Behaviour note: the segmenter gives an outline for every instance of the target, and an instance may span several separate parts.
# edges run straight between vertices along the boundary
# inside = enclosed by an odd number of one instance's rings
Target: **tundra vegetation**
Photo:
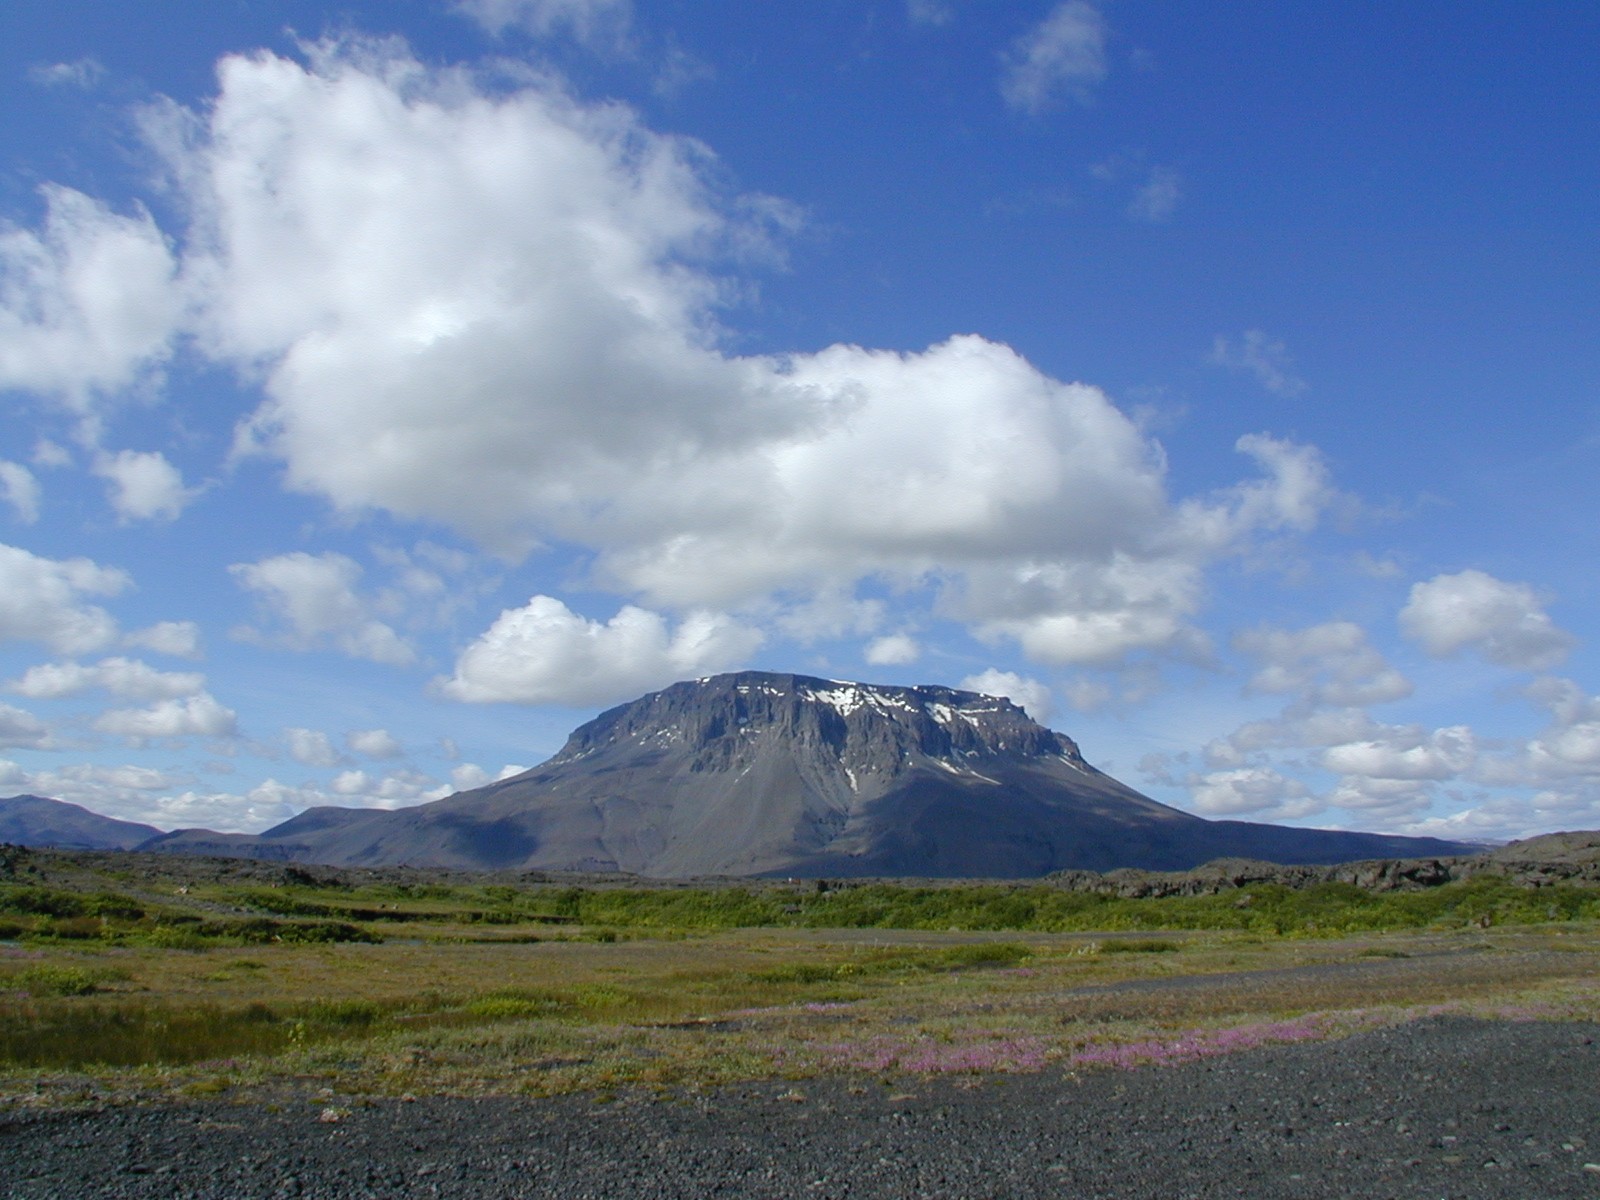
[[[299,1097],[555,1091],[684,1086],[845,1071],[880,1076],[1060,1069],[1086,1071],[1203,1057],[1263,1043],[1321,1038],[1443,1011],[1529,1019],[1600,1019],[1600,888],[1575,883],[1530,887],[1502,877],[1474,878],[1419,890],[1376,892],[1345,884],[1252,885],[1208,895],[1137,899],[1040,883],[767,882],[700,886],[305,869],[275,864],[8,850],[0,854],[0,1099],[45,1104],[184,1096]]]

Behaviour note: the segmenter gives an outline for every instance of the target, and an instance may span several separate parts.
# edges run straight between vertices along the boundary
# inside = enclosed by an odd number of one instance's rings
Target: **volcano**
[[[1222,856],[1306,864],[1456,854],[1476,849],[1445,841],[1203,819],[1152,800],[1087,763],[1072,740],[1039,724],[1008,699],[936,686],[880,686],[788,674],[744,672],[679,683],[603,713],[574,731],[561,751],[541,766],[494,784],[398,812],[315,807],[256,837],[182,831],[146,842],[145,849],[219,853],[346,866],[408,865],[464,869],[606,871],[661,878],[714,875],[822,877],[1030,877],[1064,869],[1185,869]]]

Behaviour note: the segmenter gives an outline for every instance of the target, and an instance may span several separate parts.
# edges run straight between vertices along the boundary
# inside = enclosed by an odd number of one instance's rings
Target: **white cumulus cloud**
[[[617,49],[625,46],[632,19],[632,0],[457,0],[456,8],[498,36],[515,27],[536,37],[569,36],[581,43],[603,49]]]
[[[237,733],[237,714],[214,699],[208,692],[184,698],[164,700],[141,709],[117,709],[103,714],[93,722],[97,730],[141,742],[149,739],[197,736],[228,739]]]
[[[1351,621],[1330,621],[1297,630],[1261,626],[1233,637],[1233,648],[1254,662],[1246,693],[1285,697],[1286,704],[1278,715],[1248,721],[1202,747],[1206,772],[1186,778],[1195,810],[1209,814],[1255,812],[1281,818],[1307,815],[1329,809],[1358,814],[1351,823],[1405,833],[1440,797],[1442,789],[1480,784],[1492,770],[1506,771],[1505,764],[1487,758],[1474,731],[1465,724],[1432,729],[1416,724],[1391,724],[1373,719],[1368,707],[1407,699],[1414,685],[1373,646],[1366,630]],[[1292,791],[1273,793],[1284,780],[1295,783]]]
[[[1440,729],[1427,734],[1414,727],[1385,726],[1384,737],[1332,746],[1323,751],[1321,758],[1326,769],[1345,775],[1390,780],[1445,780],[1455,778],[1470,768],[1477,757],[1476,739],[1470,729],[1459,726]]]
[[[473,763],[461,763],[451,770],[451,781],[456,791],[469,791],[522,773],[529,768],[519,764],[506,764],[497,772],[492,774],[477,764]]]
[[[42,86],[53,87],[67,86],[88,89],[97,85],[106,73],[105,67],[96,58],[85,56],[70,62],[37,65],[29,69],[28,76],[31,81]]]
[[[793,214],[767,197],[727,197],[705,146],[653,132],[626,106],[579,102],[548,74],[490,85],[466,70],[428,68],[397,43],[349,39],[310,46],[301,61],[264,53],[223,59],[214,103],[146,122],[191,221],[179,240],[184,294],[173,296],[196,354],[260,379],[265,400],[239,430],[238,451],[280,458],[288,485],[352,515],[374,512],[437,523],[511,556],[554,542],[582,549],[591,568],[585,584],[680,622],[701,610],[736,612],[788,629],[837,613],[806,636],[875,633],[860,591],[885,583],[991,640],[1014,641],[1041,663],[1108,666],[1138,655],[1206,656],[1195,624],[1209,567],[1264,534],[1308,531],[1335,494],[1316,450],[1260,434],[1239,440],[1257,475],[1211,495],[1173,499],[1161,446],[1096,387],[1050,378],[1007,346],[966,334],[912,353],[839,345],[808,353],[738,357],[723,349],[718,315],[742,287],[720,273],[761,254]],[[280,628],[255,638],[403,664],[415,656],[380,601],[358,593],[360,568],[342,555],[296,553],[232,568]],[[1047,93],[1084,85],[1104,67],[1099,10],[1077,1],[1057,6],[1013,65]],[[559,5],[505,4],[484,19],[556,19]],[[170,513],[151,491],[142,512]]]
[[[1192,806],[1197,813],[1212,817],[1235,817],[1249,815],[1264,819],[1281,819],[1307,816],[1320,810],[1321,806],[1311,795],[1303,782],[1269,767],[1245,767],[1208,773],[1191,782]]]
[[[1024,709],[1038,723],[1047,724],[1054,713],[1054,702],[1050,687],[1041,681],[994,668],[990,668],[980,673],[965,677],[959,684],[960,689],[1006,698]]]
[[[1496,842],[1529,837],[1555,830],[1585,830],[1600,827],[1600,792],[1541,791],[1529,796],[1501,796],[1455,812],[1411,821],[1400,827],[1408,834],[1472,841]]]
[[[277,642],[302,651],[329,645],[348,656],[401,666],[415,661],[415,651],[393,628],[369,615],[369,606],[356,591],[363,571],[358,563],[336,552],[317,555],[297,551],[252,563],[229,566],[237,583],[255,596],[263,609],[285,627],[274,637]],[[241,631],[246,638],[263,636],[249,630]]]
[[[130,586],[132,580],[121,570],[101,566],[83,558],[60,560],[46,559],[14,546],[0,545],[0,640],[34,641],[63,654],[82,654],[101,649],[114,640],[118,633],[116,621],[100,607],[83,602],[85,597],[115,595]]]
[[[1153,223],[1163,223],[1170,219],[1182,197],[1182,179],[1178,172],[1170,168],[1157,166],[1151,169],[1144,183],[1136,192],[1129,206],[1129,214],[1135,218]]]
[[[1410,695],[1414,686],[1370,644],[1365,630],[1350,621],[1336,621],[1294,631],[1263,627],[1236,635],[1234,647],[1254,657],[1262,665],[1249,682],[1249,689],[1259,693],[1296,695],[1305,706],[1361,706],[1398,700]]]
[[[1533,587],[1503,581],[1477,569],[1469,569],[1456,574],[1442,574],[1413,586],[1400,618],[1401,629],[1433,656],[1444,657],[1471,647],[1496,664],[1527,670],[1547,669],[1563,660],[1576,641],[1550,619]]]
[[[1324,797],[1329,805],[1358,813],[1360,824],[1370,828],[1375,821],[1391,827],[1396,823],[1411,819],[1431,809],[1435,799],[1434,787],[1431,781],[1423,779],[1406,779],[1378,776],[1346,776]]]
[[[353,751],[371,758],[384,759],[403,757],[405,747],[385,729],[373,729],[349,732],[346,736],[346,742]]]
[[[949,23],[955,16],[955,0],[906,0],[907,19],[914,25],[942,26]]]
[[[37,478],[26,467],[14,462],[0,460],[0,500],[9,505],[18,521],[23,524],[32,524],[38,521],[41,491]]]
[[[340,765],[345,761],[342,755],[334,748],[326,732],[300,727],[290,727],[283,730],[283,740],[291,758],[304,765],[325,768]]]
[[[50,741],[50,732],[48,726],[31,713],[11,705],[0,703],[0,748],[22,748],[37,749],[47,747]]]
[[[1290,399],[1309,390],[1307,383],[1295,373],[1293,358],[1282,340],[1273,338],[1260,329],[1245,330],[1237,342],[1220,334],[1215,339],[1209,361],[1217,365],[1245,371],[1253,375],[1266,391]]]
[[[999,92],[1012,108],[1035,115],[1049,108],[1059,94],[1066,94],[1086,105],[1095,87],[1106,78],[1106,19],[1096,7],[1082,0],[1066,0],[1006,50]]]
[[[921,657],[921,646],[914,637],[904,633],[896,633],[875,639],[866,648],[864,656],[866,663],[877,666],[908,665]]]
[[[144,209],[123,217],[93,198],[67,188],[48,186],[42,189],[47,209],[42,233],[0,223],[0,387],[23,389],[54,396],[87,413],[96,395],[126,388],[145,370],[165,359],[183,313],[183,298],[175,280],[178,265],[165,237]]]
[[[39,699],[54,699],[73,696],[92,689],[103,689],[115,696],[138,700],[166,700],[196,695],[204,689],[205,675],[193,672],[162,672],[141,661],[114,656],[90,665],[74,662],[41,664],[31,667],[18,679],[8,682],[4,687],[13,693]]]
[[[1006,54],[1000,92],[1010,107],[1032,114],[1043,112],[1063,93],[1085,103],[1095,87],[1106,78],[1105,23],[1099,9],[1083,0],[1069,0],[1058,5],[1042,22],[1017,39]]]
[[[185,487],[180,472],[161,453],[124,450],[114,454],[102,453],[95,458],[94,473],[107,481],[109,501],[121,520],[127,522],[142,520],[174,520],[198,493]]]
[[[138,647],[174,657],[194,659],[200,657],[200,629],[194,621],[163,621],[143,629],[128,633],[123,639],[124,644],[131,647]]]
[[[346,807],[376,808],[391,810],[442,798],[451,793],[452,788],[416,771],[402,768],[376,777],[363,770],[347,770],[337,775],[329,787],[339,805]]]
[[[709,674],[738,666],[760,646],[761,634],[719,613],[691,612],[674,629],[661,614],[626,605],[606,624],[582,618],[552,596],[535,596],[522,608],[504,611],[484,634],[460,655],[453,677],[439,682],[443,693],[455,699],[472,702],[550,703],[579,706],[619,701],[689,676]]]

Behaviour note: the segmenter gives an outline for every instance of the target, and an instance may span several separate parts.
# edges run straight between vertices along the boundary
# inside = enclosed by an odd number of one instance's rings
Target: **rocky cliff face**
[[[715,771],[750,763],[766,744],[779,743],[791,755],[814,759],[825,771],[843,771],[847,778],[893,777],[921,763],[939,761],[965,770],[973,761],[999,757],[1055,757],[1084,768],[1077,746],[1068,738],[1039,725],[1008,699],[940,687],[874,686],[800,676],[748,672],[681,683],[608,712],[575,731],[547,768],[574,765],[597,754],[659,751],[687,755],[694,771]]]
[[[1071,739],[1042,727],[1009,700],[941,687],[888,687],[758,671],[682,682],[607,712],[576,730],[555,758],[515,778],[397,813],[315,809],[263,835],[245,852],[265,857],[334,864],[629,872],[656,877],[723,875],[1022,877],[1066,869],[1184,869],[1226,854],[1295,863],[1450,853],[1450,843],[1207,821],[1157,803],[1088,765]],[[168,836],[150,848],[215,847],[215,835],[187,832]]]

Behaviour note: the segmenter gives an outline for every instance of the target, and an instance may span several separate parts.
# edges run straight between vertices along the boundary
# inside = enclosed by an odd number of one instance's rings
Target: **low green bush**
[[[382,939],[370,931],[348,923],[329,921],[278,921],[265,918],[236,918],[204,923],[194,931],[203,938],[247,944],[266,944],[276,942],[295,944],[342,943],[379,943]]]
[[[80,916],[85,912],[84,898],[77,894],[62,890],[40,887],[0,885],[0,913],[23,915],[35,915],[61,918]]]
[[[145,907],[127,897],[114,894],[103,893],[90,896],[85,899],[84,910],[87,914],[111,920],[137,922],[146,916]]]
[[[476,998],[465,1005],[465,1011],[472,1016],[488,1020],[506,1020],[556,1016],[571,1010],[571,1003],[549,993],[495,993]]]
[[[164,1007],[107,1006],[90,999],[81,1006],[43,1000],[40,1012],[0,1018],[0,1061],[14,1066],[58,1069],[175,1064],[279,1052],[291,1044],[291,1023],[261,1011],[262,1005],[227,1012],[212,1006],[175,1010]]]
[[[99,990],[99,984],[110,980],[106,972],[94,972],[83,968],[45,964],[27,967],[11,978],[11,984],[33,996],[65,997],[90,995]]]
[[[215,944],[213,939],[207,938],[192,925],[161,925],[140,932],[131,941],[156,948],[193,951],[210,948]]]
[[[1479,923],[1529,923],[1600,918],[1600,889],[1562,885],[1538,889],[1521,888],[1501,878],[1484,878],[1412,892],[1370,892],[1347,884],[1327,883],[1296,890],[1273,883],[1195,897],[1133,898],[1056,888],[1046,883],[1020,885],[960,884],[934,887],[885,883],[834,885],[825,890],[769,888],[566,888],[537,891],[518,909],[530,920],[533,912],[615,930],[712,929],[744,927],[877,928],[928,930],[1065,932],[1207,930],[1310,936]]]
[[[1100,953],[1159,953],[1176,952],[1181,949],[1179,944],[1170,940],[1152,939],[1110,939],[1100,945]]]
[[[54,919],[36,927],[36,934],[41,937],[66,940],[98,940],[106,934],[107,928],[102,918],[95,916],[73,916]]]
[[[1028,947],[1012,943],[978,943],[958,946],[918,948],[890,954],[875,954],[835,963],[797,962],[746,974],[750,982],[772,984],[811,984],[924,971],[949,971],[970,968],[1012,966],[1029,959],[1032,953]]]
[[[289,889],[258,889],[237,893],[235,898],[243,904],[275,915],[325,917],[339,915],[340,910],[326,904],[309,900]]]
[[[377,1002],[361,999],[344,999],[315,1002],[304,1011],[304,1019],[321,1024],[345,1028],[365,1028],[376,1024],[387,1015],[387,1010]]]

